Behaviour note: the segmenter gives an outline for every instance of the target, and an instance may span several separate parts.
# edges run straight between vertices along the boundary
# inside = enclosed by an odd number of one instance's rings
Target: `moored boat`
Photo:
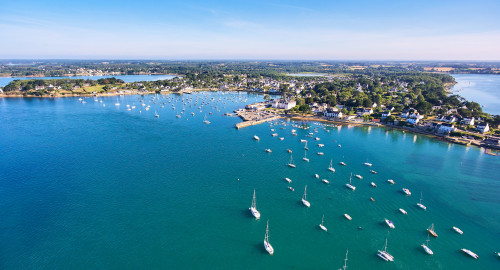
[[[256,135],[254,135],[253,139],[258,141],[261,139]]]
[[[352,180],[352,172],[351,174],[349,183],[346,183],[346,186],[354,191],[355,191],[356,187],[351,184]]]
[[[329,184],[329,181],[326,179],[322,179],[321,181],[326,184]]]
[[[260,219],[260,213],[257,209],[256,207],[256,203],[255,188],[254,190],[252,202],[252,204],[250,208],[252,214],[256,219]]]
[[[388,179],[387,182],[391,184],[395,184],[395,181],[392,179]]]
[[[427,230],[430,234],[431,235],[434,237],[438,237],[438,235],[434,230],[434,224],[431,224],[431,225]]]
[[[373,187],[377,187],[377,185],[373,182],[371,182],[371,184]]]
[[[395,226],[393,222],[387,219],[385,219],[385,223],[392,229],[395,229]]]
[[[468,255],[476,259],[478,259],[479,256],[473,252],[467,249],[461,249],[461,251],[462,251]]]
[[[410,190],[406,188],[404,188],[402,189],[404,193],[408,196],[412,195],[411,194]]]
[[[406,215],[407,213],[404,209],[400,208],[399,207],[399,211],[403,214]]]
[[[324,215],[323,215],[321,224],[319,224],[319,227],[326,232],[327,230],[327,229],[324,225]]]
[[[453,226],[453,228],[452,226],[453,230],[462,235],[463,233],[463,231],[457,227]]]
[[[351,220],[352,220],[352,217],[346,213],[345,212],[344,216],[346,219]]]
[[[305,188],[303,196],[301,200],[304,206],[305,205],[306,207],[310,207],[310,202],[307,201],[306,193],[307,187],[307,185],[305,185]]]
[[[264,242],[264,246],[267,252],[271,255],[275,254],[274,253],[274,250],[272,246],[269,242],[269,219],[267,222],[266,232]]]
[[[387,251],[387,238],[386,241],[385,245],[384,250],[378,250],[378,251],[377,255],[381,258],[386,261],[394,261],[394,257],[390,254]]]
[[[286,180],[289,184],[290,183],[293,181],[289,178],[285,178],[285,182]]]

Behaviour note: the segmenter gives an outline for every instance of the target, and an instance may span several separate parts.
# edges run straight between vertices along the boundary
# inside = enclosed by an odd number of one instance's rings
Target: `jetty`
[[[238,123],[234,126],[238,129],[249,126],[256,125],[266,122],[276,120],[282,117],[272,112],[266,111],[244,110],[238,110],[234,112],[236,113],[236,115],[240,117],[243,121],[244,122]]]

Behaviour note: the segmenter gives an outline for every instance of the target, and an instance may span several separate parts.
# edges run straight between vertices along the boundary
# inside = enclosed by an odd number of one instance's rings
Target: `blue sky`
[[[356,1],[340,0],[318,1],[314,0],[302,1],[197,1],[193,0],[173,1],[114,1],[68,1],[43,0],[31,1],[18,0],[12,1],[0,0],[0,59],[60,58],[77,59],[208,59],[361,60],[500,60],[500,1],[477,0],[473,1],[424,1]]]

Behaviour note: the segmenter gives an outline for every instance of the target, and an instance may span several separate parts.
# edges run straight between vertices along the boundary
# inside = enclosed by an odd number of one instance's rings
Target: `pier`
[[[249,126],[256,125],[266,122],[276,120],[280,118],[280,116],[273,113],[272,112],[248,110],[242,110],[238,111],[235,111],[238,116],[244,121],[240,123],[237,123],[235,127],[238,129]]]

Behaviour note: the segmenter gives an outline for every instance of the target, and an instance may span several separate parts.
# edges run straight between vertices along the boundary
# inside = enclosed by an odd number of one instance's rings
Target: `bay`
[[[483,111],[494,115],[500,115],[500,75],[490,74],[451,74],[455,79],[457,83],[451,89],[451,91],[463,97],[467,100],[476,102],[483,106]]]
[[[102,76],[74,76],[52,77],[0,77],[0,87],[5,86],[14,80],[18,80],[49,79],[88,79],[97,80],[103,78],[107,78],[114,77],[118,79],[122,79],[125,82],[130,83],[128,82],[149,81],[164,80],[171,79],[177,76],[174,75],[106,75]]]
[[[262,96],[243,93],[197,92],[191,95],[129,96],[84,98],[85,104],[77,98],[18,98],[0,99],[0,199],[0,269],[7,269],[291,269],[339,269],[349,248],[349,269],[496,269],[499,262],[493,251],[500,252],[500,199],[499,157],[487,156],[482,149],[451,144],[427,137],[383,128],[361,127],[325,127],[310,123],[310,129],[291,127],[302,123],[286,122],[287,126],[263,124],[237,130],[233,127],[240,119],[221,115],[250,103],[262,100]],[[433,222],[439,237],[430,241],[434,256],[427,255],[420,246],[427,238],[426,230]],[[376,256],[377,250],[382,249],[387,237],[389,252],[396,257],[394,262],[385,262]],[[272,257],[262,247],[268,218],[270,226],[270,241],[276,251]],[[248,211],[255,188],[261,219],[256,221]],[[305,208],[299,203],[306,183],[311,208]],[[345,187],[351,173],[363,175],[364,180],[353,178],[354,193]],[[469,249],[481,256],[478,261],[460,253],[461,247]],[[308,139],[308,163],[302,160],[305,151],[299,139]],[[286,167],[291,155],[285,149],[291,149],[297,169]],[[291,177],[295,192],[288,191],[284,177]],[[385,225],[384,218],[392,220],[397,227],[393,231]],[[428,211],[417,208],[421,193]],[[315,173],[330,181],[329,186],[313,177]],[[318,228],[324,214],[327,234]],[[452,230],[452,225],[461,228],[465,234],[459,235]],[[326,170],[332,158],[336,173]],[[401,188],[409,188],[413,195],[405,197]],[[353,218],[350,222],[342,216],[348,212]],[[403,208],[409,213],[403,216],[397,208]],[[395,179],[396,185],[386,183],[388,178]],[[202,124],[205,114],[211,125]],[[306,137],[311,132],[321,140]],[[271,136],[276,131],[284,140]],[[374,163],[372,168],[364,166],[364,162]],[[291,135],[291,129],[297,129],[297,136]],[[369,183],[373,181],[379,186],[374,189]],[[128,112],[126,105],[137,107]],[[258,134],[260,141],[252,140]],[[343,160],[348,166],[339,166]]]

